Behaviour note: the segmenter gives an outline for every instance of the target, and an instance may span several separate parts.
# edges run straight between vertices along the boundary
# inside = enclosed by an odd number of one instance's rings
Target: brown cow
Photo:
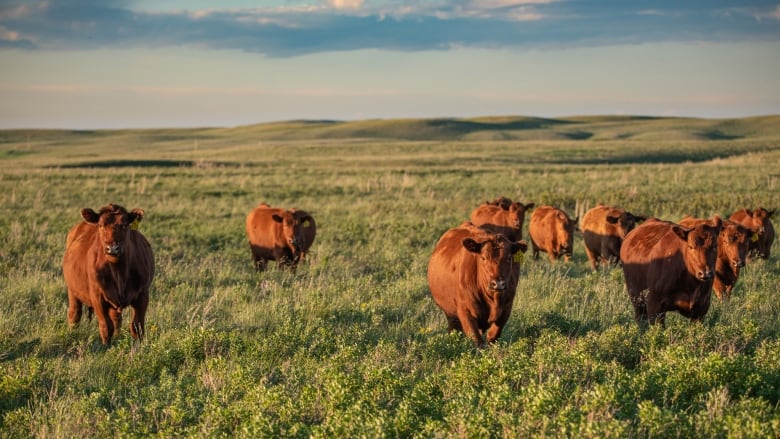
[[[317,229],[315,220],[310,214],[305,211],[293,208],[291,210],[296,217],[305,218],[301,235],[300,250],[301,253],[300,260],[304,260],[315,239]]]
[[[538,259],[539,251],[547,252],[551,262],[555,262],[560,256],[564,256],[566,262],[570,261],[573,250],[573,242],[574,232],[576,228],[577,218],[571,219],[563,210],[550,206],[542,206],[535,209],[531,217],[529,225],[529,233],[532,243],[534,259]]]
[[[515,256],[527,250],[527,242],[511,242],[502,234],[496,234],[475,226],[468,221],[459,226],[448,230],[438,241],[428,265],[428,280],[431,293],[435,302],[444,312],[448,320],[448,330],[460,330],[478,346],[484,346],[483,333],[490,344],[499,337],[511,313],[519,276],[519,258]]]
[[[773,215],[776,209],[770,211],[761,207],[754,210],[746,209],[738,210],[729,217],[729,220],[736,222],[751,230],[753,233],[749,247],[749,255],[756,255],[763,259],[768,259],[770,255],[770,251],[775,237],[775,231],[770,219]]]
[[[522,229],[526,212],[534,207],[534,203],[523,204],[518,202],[513,202],[509,199],[501,196],[492,202],[488,202],[477,207],[471,214],[471,222],[477,226],[482,227],[495,233],[502,233],[511,241],[522,240]]]
[[[154,259],[150,244],[136,228],[145,215],[143,209],[134,209],[129,212],[120,205],[110,204],[96,212],[88,207],[80,210],[84,220],[72,228],[67,236],[65,253],[63,259],[63,273],[68,289],[69,308],[68,319],[71,326],[78,324],[82,315],[82,304],[87,306],[90,319],[94,311],[97,317],[102,344],[108,344],[114,334],[121,326],[122,310],[129,306],[133,308],[133,318],[130,327],[131,335],[140,341],[144,335],[144,323],[149,297],[149,291],[154,275]]]
[[[271,207],[265,203],[261,203],[246,216],[246,230],[255,267],[257,271],[264,271],[268,260],[275,260],[281,268],[288,267],[294,269],[313,241],[314,233],[305,232],[306,228],[315,227],[313,218],[304,211],[295,209],[289,210]]]
[[[645,221],[646,217],[634,215],[620,208],[599,204],[584,214],[580,226],[583,234],[585,250],[593,270],[596,270],[600,263],[617,265],[620,261],[620,249],[625,236],[639,223]]]
[[[739,276],[740,268],[744,266],[751,238],[754,233],[742,225],[729,220],[724,220],[718,237],[717,252],[718,256],[716,262],[713,289],[717,297],[721,300],[728,300]],[[706,219],[699,219],[688,216],[679,221],[680,225],[688,228],[692,228],[700,224],[707,223]]]
[[[693,321],[700,321],[709,309],[717,255],[718,235],[722,226],[721,218],[716,216],[711,220],[690,229],[671,222],[653,219],[647,221],[628,234],[622,245],[620,254],[627,291],[633,306],[636,320],[641,324],[645,322],[664,324],[666,311],[676,311]]]

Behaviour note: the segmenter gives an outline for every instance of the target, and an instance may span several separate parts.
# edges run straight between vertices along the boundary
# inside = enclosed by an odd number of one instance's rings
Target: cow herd
[[[428,264],[427,279],[433,300],[446,316],[449,330],[461,331],[478,346],[494,342],[500,335],[510,316],[520,275],[520,265],[530,244],[523,240],[523,226],[526,214],[532,210],[528,231],[532,253],[536,260],[543,251],[553,263],[561,258],[568,262],[572,254],[575,231],[582,230],[586,254],[594,271],[601,265],[620,265],[637,322],[664,323],[665,313],[673,310],[693,320],[701,320],[709,308],[712,291],[719,299],[728,300],[746,259],[753,257],[768,258],[774,238],[774,229],[770,220],[775,211],[761,208],[738,210],[725,221],[717,215],[709,219],[684,218],[677,223],[636,215],[616,207],[599,205],[585,213],[580,221],[557,207],[525,204],[501,197],[476,207],[467,221],[446,231],[437,242]],[[81,209],[82,220],[67,235],[63,272],[68,291],[68,320],[71,325],[78,325],[85,305],[90,318],[96,314],[102,343],[107,345],[121,324],[123,308],[130,307],[134,310],[129,333],[140,342],[144,334],[144,322],[154,270],[154,259],[150,244],[137,228],[144,215],[143,209],[128,210],[116,204],[108,204],[97,212],[89,208]],[[276,261],[280,267],[294,270],[305,258],[314,241],[317,229],[314,218],[304,210],[275,208],[263,203],[250,211],[246,218],[246,231],[255,270],[263,271],[269,261]]]

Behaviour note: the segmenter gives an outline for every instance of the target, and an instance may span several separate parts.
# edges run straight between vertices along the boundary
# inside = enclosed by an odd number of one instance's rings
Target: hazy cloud
[[[54,1],[10,1],[0,5],[0,47],[23,49],[74,49],[190,46],[217,49],[235,49],[284,57],[316,52],[379,49],[407,51],[428,50],[446,50],[457,47],[513,47],[546,48],[677,41],[780,41],[780,8],[775,1],[703,0],[690,1],[664,0],[637,2],[550,0],[481,0],[425,1],[313,0],[309,3],[291,2],[281,6],[261,8],[162,11],[136,10],[132,1],[116,0],[58,0]]]

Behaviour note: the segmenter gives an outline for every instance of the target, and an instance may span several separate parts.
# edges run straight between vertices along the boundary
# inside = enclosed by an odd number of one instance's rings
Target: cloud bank
[[[0,4],[0,47],[27,50],[79,50],[105,48],[154,48],[179,46],[239,50],[275,57],[288,57],[320,52],[372,49],[402,51],[445,50],[462,47],[475,48],[527,48],[540,49],[662,42],[713,42],[780,41],[780,8],[776,1],[672,0],[643,1],[511,0],[466,0],[444,1],[407,0],[395,1],[345,0],[316,0],[312,3],[286,3],[282,6],[258,8],[233,8],[198,10],[153,10],[136,8],[131,0],[106,0],[12,1]]]

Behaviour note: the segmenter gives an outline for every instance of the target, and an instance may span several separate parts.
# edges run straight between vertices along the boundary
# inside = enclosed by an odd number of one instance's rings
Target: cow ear
[[[644,216],[639,216],[635,215],[632,214],[632,215],[634,219],[637,224],[640,224],[648,219]]]
[[[687,242],[688,234],[694,229],[687,228],[676,224],[672,226],[672,231],[683,240]]]
[[[480,243],[476,242],[474,239],[470,238],[465,238],[462,242],[463,247],[467,249],[469,252],[476,253],[481,253],[482,247],[484,246],[484,242]]]
[[[87,222],[92,224],[96,224],[99,221],[100,215],[92,209],[90,208],[84,208],[82,209],[81,210],[81,215],[83,219]]]
[[[715,215],[711,221],[710,222],[712,226],[713,227],[717,229],[718,233],[722,227],[723,224],[721,219],[719,215]]]
[[[140,222],[144,217],[145,212],[144,211],[144,210],[139,208],[135,208],[130,212],[128,214],[128,222],[131,223],[135,222],[136,223]]]
[[[532,203],[529,203],[524,206],[526,211],[527,210],[532,209],[534,206],[535,208],[535,203],[531,202]]]
[[[522,240],[521,241],[513,242],[511,245],[511,250],[512,254],[514,254],[518,252],[524,253],[527,251],[528,245],[526,241]]]
[[[607,222],[612,224],[616,224],[619,222],[620,218],[618,215],[618,217],[609,215],[606,218]]]
[[[273,213],[272,218],[275,222],[282,223],[283,221],[283,217],[277,214],[274,214]]]
[[[767,216],[770,217],[772,217],[776,210],[777,209],[772,209],[770,212],[768,209],[767,214]]]

